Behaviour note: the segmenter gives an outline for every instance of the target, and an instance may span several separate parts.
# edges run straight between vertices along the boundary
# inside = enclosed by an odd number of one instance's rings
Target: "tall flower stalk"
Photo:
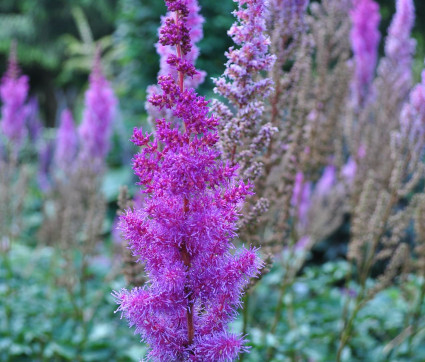
[[[116,111],[117,101],[112,88],[102,72],[101,64],[100,49],[98,49],[96,54],[92,71],[89,80],[89,87],[85,95],[85,106],[82,121],[79,130],[80,142],[81,148],[80,153],[82,158],[97,161],[104,160],[109,149],[110,145],[110,139],[112,122]]]
[[[251,277],[257,275],[261,262],[254,249],[241,249],[233,253],[231,240],[235,235],[239,207],[250,190],[250,185],[235,182],[236,167],[221,162],[216,145],[218,141],[217,127],[219,119],[209,114],[208,101],[194,93],[194,88],[185,88],[185,78],[195,76],[197,72],[191,61],[186,58],[192,47],[187,21],[189,13],[187,2],[182,0],[165,0],[169,13],[160,30],[160,44],[174,46],[177,52],[168,56],[167,62],[174,71],[158,77],[161,92],[151,96],[149,102],[161,110],[166,109],[172,113],[172,120],[156,119],[156,135],[143,134],[141,129],[135,129],[132,141],[143,149],[134,157],[133,167],[146,195],[143,209],[128,210],[121,218],[120,227],[133,252],[145,266],[149,281],[144,287],[114,292],[122,314],[149,345],[149,358],[160,361],[231,361],[237,358],[238,354],[247,350],[244,337],[228,332],[228,324],[235,316],[243,289]]]
[[[185,55],[185,59],[195,65],[197,59],[199,55],[199,49],[196,44],[203,38],[203,29],[202,25],[205,19],[200,15],[200,7],[197,0],[187,0],[186,4],[189,12],[187,18],[187,25],[191,42],[191,51]],[[175,47],[170,45],[163,45],[159,40],[156,45],[156,50],[160,57],[160,68],[158,74],[158,76],[173,74],[173,76],[177,76],[177,70],[169,64],[168,57],[176,53]],[[153,128],[155,127],[155,119],[165,117],[169,120],[173,113],[164,109],[160,110],[148,101],[145,106],[148,114],[148,118]],[[190,77],[185,77],[183,86],[196,89],[204,80],[207,72],[197,70],[197,73]],[[157,84],[147,87],[148,99],[154,94],[160,92],[160,88]],[[166,20],[170,15],[169,13],[165,16],[163,16],[161,20],[163,25],[165,25]]]
[[[378,47],[381,36],[378,28],[380,20],[379,10],[379,6],[374,0],[357,0],[354,4],[354,9],[349,13],[353,24],[350,34],[350,38],[354,56],[355,69],[352,86],[354,102],[357,106],[361,106],[367,98],[370,86],[373,80],[375,70],[377,62],[378,52]]]
[[[12,43],[9,59],[9,63],[7,71],[1,80],[0,89],[0,95],[3,104],[1,110],[2,117],[1,120],[1,131],[16,152],[24,138],[25,134],[25,124],[27,112],[25,105],[29,88],[29,78],[25,75],[21,75],[17,61],[16,48],[16,43]]]

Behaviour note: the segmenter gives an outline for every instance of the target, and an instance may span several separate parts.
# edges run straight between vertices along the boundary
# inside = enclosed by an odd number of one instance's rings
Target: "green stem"
[[[243,307],[244,305],[243,314],[243,323],[242,334],[245,335],[247,334],[248,324],[248,319],[249,315],[248,311],[249,305],[250,293],[248,292],[244,295],[243,300]]]
[[[350,317],[346,323],[344,323],[344,326],[341,332],[340,343],[337,352],[336,362],[340,362],[341,361],[343,349],[348,343],[350,339],[353,328],[353,324],[356,317],[361,308],[365,291],[365,283],[362,283],[362,288],[356,299],[354,309]],[[348,309],[347,311],[347,318],[348,316]]]
[[[411,332],[408,339],[408,355],[411,356],[412,354],[412,347],[413,339],[418,330],[419,318],[420,320],[421,313],[421,309],[424,302],[425,296],[425,278],[422,282],[420,293],[417,303],[416,307],[412,316],[411,325]]]
[[[282,312],[284,301],[284,296],[287,289],[290,283],[288,281],[286,277],[285,277],[282,284],[281,284],[279,293],[278,302],[276,309],[274,318],[270,331],[271,334],[274,334],[281,319]],[[274,348],[271,346],[269,346],[266,352],[266,361],[270,361],[273,357],[274,353]]]

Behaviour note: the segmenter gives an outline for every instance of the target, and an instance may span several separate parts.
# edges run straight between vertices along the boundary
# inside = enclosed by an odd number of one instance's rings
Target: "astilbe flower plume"
[[[65,109],[61,115],[61,120],[60,125],[58,129],[56,141],[55,156],[55,161],[58,166],[63,169],[69,168],[75,159],[78,147],[78,135],[75,126],[71,111],[69,109]]]
[[[199,55],[199,49],[196,44],[203,38],[203,30],[202,26],[204,19],[200,14],[200,7],[197,0],[187,0],[186,5],[189,12],[187,18],[187,25],[191,42],[191,49],[185,56],[185,60],[194,65]],[[166,46],[159,41],[156,45],[156,50],[160,57],[160,67],[158,75],[159,76],[171,74],[177,77],[177,71],[170,63],[169,55],[176,55],[176,48],[168,44]],[[161,118],[165,115],[168,119],[172,116],[172,112],[167,111],[166,109],[160,110],[148,101],[146,104],[146,109],[152,124],[156,118]],[[207,72],[197,70],[197,73],[184,79],[184,86],[188,88],[192,88],[196,89],[204,80]],[[160,92],[160,88],[157,84],[147,87],[148,99],[153,95]],[[161,21],[163,26],[172,15],[169,12],[167,15],[162,17]]]
[[[386,60],[390,63],[386,66],[390,67],[389,72],[395,76],[396,91],[403,97],[408,94],[412,81],[412,62],[416,44],[415,40],[411,38],[411,32],[414,25],[415,17],[415,10],[413,0],[396,0],[396,12],[389,27],[385,45],[385,50]]]
[[[258,72],[271,70],[276,57],[269,53],[270,38],[266,35],[266,27],[267,9],[265,0],[238,0],[238,9],[233,13],[237,19],[230,29],[228,33],[238,48],[231,47],[226,55],[228,59],[225,72],[220,78],[214,80],[216,87],[214,91],[227,99],[235,109],[234,113],[226,105],[216,102],[213,107],[214,111],[223,118],[223,126],[221,146],[224,157],[233,161],[242,161],[242,170],[249,168],[248,173],[244,177],[257,177],[262,165],[253,160],[255,154],[268,147],[273,134],[278,130],[269,123],[262,124],[262,115],[264,111],[264,100],[273,92],[273,83],[270,78],[258,79]],[[240,153],[239,146],[244,152]]]
[[[0,89],[0,94],[3,105],[1,111],[2,116],[1,121],[1,128],[2,132],[9,141],[18,146],[22,141],[25,135],[25,124],[27,112],[25,105],[29,88],[29,78],[25,75],[20,75],[20,70],[18,66],[16,52],[16,45],[12,43],[9,59],[9,63],[7,71],[1,80]]]
[[[414,151],[411,157],[420,157],[424,153],[425,131],[425,70],[423,70],[421,82],[414,87],[410,92],[409,101],[405,103],[401,111],[400,124],[400,135],[408,140],[410,147],[412,147]]]
[[[160,44],[175,46],[177,55],[168,57],[170,65],[179,73],[159,76],[158,82],[162,92],[150,97],[150,102],[158,108],[171,110],[173,119],[182,120],[180,125],[166,119],[156,119],[156,135],[144,134],[141,129],[135,129],[132,141],[143,149],[134,157],[133,167],[146,195],[143,209],[128,210],[121,216],[120,227],[134,255],[144,262],[149,281],[144,287],[115,292],[119,310],[148,344],[150,348],[148,358],[159,361],[232,361],[242,352],[247,350],[243,336],[227,332],[227,323],[233,319],[239,306],[241,294],[250,277],[256,276],[261,263],[254,249],[242,249],[230,254],[231,240],[235,235],[239,207],[250,190],[250,185],[234,182],[236,168],[220,161],[216,146],[218,139],[217,131],[218,119],[209,113],[208,102],[196,94],[193,88],[184,88],[184,77],[196,73],[193,64],[185,59],[191,48],[187,19],[189,11],[185,0],[166,0],[168,11],[173,12],[160,29]]]
[[[105,158],[110,146],[110,138],[112,122],[116,111],[117,101],[112,88],[102,72],[101,65],[100,51],[98,50],[96,54],[93,68],[89,80],[89,87],[85,95],[85,102],[83,116],[79,131],[81,146],[82,157],[86,159],[101,160]]]
[[[367,97],[370,85],[373,79],[377,61],[378,53],[378,47],[381,35],[378,28],[380,21],[379,6],[374,0],[358,0],[354,3],[354,7],[350,14],[352,22],[352,28],[350,34],[351,45],[353,50],[355,71],[352,85],[355,102],[356,105],[361,105]]]
[[[39,105],[37,99],[33,96],[28,102],[26,109],[26,124],[28,131],[28,136],[30,141],[34,143],[38,141],[40,137],[42,132],[43,126],[39,117]]]

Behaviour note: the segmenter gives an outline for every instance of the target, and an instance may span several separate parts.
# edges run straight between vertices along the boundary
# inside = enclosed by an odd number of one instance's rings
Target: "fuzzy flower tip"
[[[195,64],[199,54],[199,49],[196,44],[203,38],[203,26],[204,19],[200,14],[200,7],[197,0],[187,0],[186,3],[188,11],[187,22],[187,27],[189,31],[189,35],[191,40],[191,48],[189,52],[185,54],[184,59],[191,64]],[[159,76],[171,74],[175,77],[177,75],[177,71],[170,63],[169,55],[170,56],[176,55],[176,48],[170,45],[163,45],[160,40],[156,45],[156,50],[160,57],[160,69],[158,75]],[[204,80],[207,73],[203,71],[198,70],[184,79],[184,87],[196,89]],[[164,109],[160,111],[148,101],[146,104],[146,109],[149,115],[152,120],[165,116],[170,119],[171,113]],[[147,88],[148,99],[154,94],[160,92],[160,89],[158,85],[152,85]],[[169,13],[167,15],[162,17],[161,21],[164,27],[167,20],[173,15]]]
[[[116,111],[117,101],[112,88],[102,73],[101,65],[100,52],[97,51],[92,71],[89,78],[89,87],[85,95],[85,103],[82,122],[79,128],[79,132],[81,143],[81,149],[83,157],[87,159],[101,160],[105,158],[110,146],[110,138],[112,122]]]
[[[230,48],[226,55],[228,59],[225,72],[223,76],[214,80],[216,86],[215,91],[228,99],[241,108],[248,107],[252,109],[244,109],[241,113],[250,113],[254,112],[254,117],[256,115],[261,116],[263,106],[261,101],[256,104],[252,101],[260,94],[262,99],[266,98],[272,91],[272,81],[268,78],[261,81],[255,81],[257,72],[270,70],[274,63],[275,57],[267,52],[270,44],[270,40],[266,35],[266,18],[267,13],[266,2],[263,0],[236,0],[239,4],[238,10],[233,13],[236,16],[237,20],[230,29],[228,33],[239,48]]]
[[[402,109],[400,120],[402,134],[409,138],[411,144],[414,144],[416,149],[417,154],[421,154],[424,152],[425,134],[425,69],[422,73],[422,81],[414,87],[410,93],[409,101],[405,103]]]
[[[220,116],[222,125],[220,146],[224,159],[229,159],[236,162],[241,158],[236,154],[243,150],[245,161],[241,162],[240,177],[253,180],[259,177],[262,172],[262,162],[256,162],[256,157],[270,144],[271,140],[277,129],[271,122],[267,123],[262,122],[265,108],[265,100],[273,91],[273,82],[270,76],[259,80],[258,73],[271,71],[277,57],[269,53],[270,39],[267,34],[266,23],[269,14],[266,0],[236,0],[239,8],[233,12],[236,20],[228,32],[235,45],[226,52],[227,62],[224,74],[220,77],[213,80],[215,84],[214,92],[220,95],[228,101],[228,105],[215,100],[212,105],[213,112]],[[238,146],[242,146],[242,150],[238,150]]]
[[[389,63],[389,68],[390,75],[393,75],[395,88],[394,91],[400,94],[402,98],[409,93],[412,83],[412,63],[416,44],[415,40],[411,38],[411,31],[413,27],[415,18],[415,12],[413,0],[397,0],[396,7],[396,12],[393,18],[390,26],[388,30],[388,34],[385,45],[385,53]]]
[[[227,333],[228,324],[236,315],[242,293],[250,278],[256,276],[262,264],[255,249],[241,249],[231,253],[234,247],[231,241],[236,234],[236,224],[240,208],[251,187],[235,180],[236,167],[221,162],[216,146],[218,139],[217,131],[218,119],[209,113],[208,102],[196,94],[193,88],[185,87],[184,78],[196,71],[192,63],[184,57],[191,52],[192,44],[187,23],[190,12],[185,0],[166,0],[169,14],[160,31],[160,44],[175,47],[176,55],[169,55],[168,60],[173,72],[158,77],[160,92],[152,95],[150,101],[154,106],[171,112],[171,119],[156,119],[156,137],[135,128],[132,140],[142,150],[134,157],[133,167],[145,194],[143,207],[128,211],[121,216],[119,226],[133,253],[144,265],[150,281],[142,288],[114,292],[121,314],[149,346],[148,358],[158,361],[232,361],[245,350],[243,337]]]
[[[415,19],[415,10],[413,0],[397,0],[396,5],[396,12],[393,18],[390,26],[388,30],[388,35],[385,46],[386,55],[393,59],[403,62],[408,62],[410,65],[411,58],[415,48],[415,41],[410,38]]]
[[[380,33],[378,29],[380,21],[379,5],[372,0],[357,0],[354,5],[353,9],[350,13],[352,24],[350,38],[354,56],[355,68],[355,72],[353,82],[353,92],[357,104],[361,103],[367,95],[369,87],[372,81],[377,61],[378,49],[380,38]]]
[[[37,99],[35,97],[31,97],[26,107],[26,124],[28,131],[28,135],[31,142],[37,142],[40,137],[43,127],[39,117],[39,107]]]
[[[25,104],[27,98],[29,87],[29,81],[28,77],[24,75],[20,75],[20,71],[18,66],[16,54],[16,46],[13,44],[10,52],[8,70],[1,80],[0,89],[0,94],[3,105],[1,111],[2,111],[1,128],[3,133],[9,141],[18,146],[22,141],[26,133],[25,126],[27,111]]]
[[[62,112],[60,125],[58,131],[56,140],[55,159],[56,164],[61,168],[65,168],[69,166],[74,160],[76,155],[78,144],[78,136],[77,132],[75,128],[74,122],[71,111],[68,109],[66,109]]]

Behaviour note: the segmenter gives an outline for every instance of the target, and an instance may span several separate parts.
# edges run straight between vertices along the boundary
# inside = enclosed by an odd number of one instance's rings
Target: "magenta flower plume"
[[[354,8],[350,13],[352,24],[350,38],[354,56],[354,62],[355,70],[352,87],[356,105],[361,105],[367,98],[368,92],[373,79],[377,61],[379,40],[381,36],[378,28],[380,21],[379,6],[374,0],[357,0],[354,4]]]
[[[113,90],[109,83],[104,76],[102,72],[100,54],[98,50],[95,58],[94,65],[89,80],[89,87],[85,95],[85,106],[83,114],[82,122],[79,128],[79,132],[81,143],[81,150],[83,158],[98,160],[102,160],[105,158],[110,146],[110,138],[112,122],[116,112],[117,100]]]
[[[134,158],[133,167],[146,195],[143,208],[128,211],[121,217],[120,227],[133,253],[145,266],[149,281],[143,288],[115,292],[119,310],[150,347],[148,358],[158,361],[231,361],[237,358],[238,354],[246,350],[243,337],[228,332],[228,323],[235,318],[237,308],[241,305],[240,297],[250,278],[256,276],[262,263],[255,250],[242,248],[234,253],[229,253],[234,247],[230,240],[235,236],[238,213],[244,199],[250,192],[250,186],[234,181],[236,168],[220,161],[220,155],[216,148],[218,119],[209,114],[208,101],[196,94],[193,88],[186,88],[184,78],[196,74],[195,66],[184,57],[191,52],[192,44],[187,23],[189,12],[186,0],[165,0],[169,13],[160,30],[160,41],[163,46],[175,46],[177,53],[168,55],[168,62],[174,71],[167,75],[160,75],[158,81],[162,92],[152,95],[150,101],[154,106],[171,111],[173,120],[156,119],[156,137],[135,128],[132,141],[142,149]]]
[[[0,89],[0,94],[3,105],[1,111],[2,115],[1,124],[1,128],[3,133],[9,141],[18,146],[22,141],[26,133],[25,124],[27,113],[25,105],[29,88],[29,81],[28,77],[24,75],[20,75],[20,70],[18,66],[16,52],[16,47],[13,42],[10,52],[8,70],[1,80]]]
[[[56,164],[62,169],[66,169],[72,164],[75,159],[77,153],[78,143],[78,135],[75,126],[71,111],[69,109],[65,109],[61,115],[61,120],[60,125],[58,129],[56,140],[55,159]]]
[[[196,45],[203,37],[203,30],[202,26],[204,19],[200,14],[200,7],[197,0],[187,0],[186,5],[189,12],[187,19],[187,27],[189,31],[189,35],[191,40],[191,49],[188,53],[184,55],[184,59],[194,65],[199,55],[199,49]],[[157,52],[160,57],[160,69],[158,75],[159,76],[171,74],[177,77],[177,70],[169,64],[168,59],[170,55],[176,55],[176,48],[170,45],[164,45],[159,41],[156,45]],[[196,89],[204,80],[207,72],[197,70],[197,73],[184,79],[184,86],[187,88],[192,88]],[[166,110],[160,111],[148,101],[146,104],[146,109],[152,121],[156,119],[165,116],[169,119],[172,114]],[[148,98],[161,91],[158,85],[152,85],[147,88]],[[163,27],[171,14],[166,14],[161,20]]]

